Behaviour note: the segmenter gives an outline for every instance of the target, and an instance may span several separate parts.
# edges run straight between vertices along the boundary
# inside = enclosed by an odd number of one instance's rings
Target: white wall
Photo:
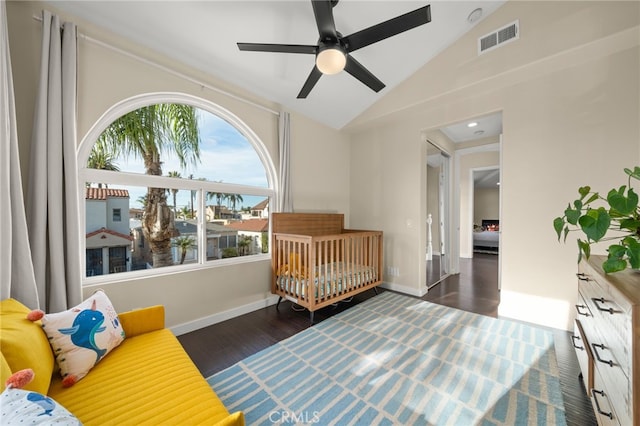
[[[417,257],[425,250],[418,235],[404,223],[406,218],[423,219],[421,207],[415,205],[424,181],[416,176],[423,167],[413,157],[419,155],[422,141],[417,136],[420,131],[440,128],[472,117],[503,111],[502,203],[502,283],[500,315],[570,330],[577,293],[575,243],[558,244],[552,226],[552,219],[561,214],[566,204],[577,192],[578,187],[588,183],[605,190],[624,184],[623,167],[632,167],[640,156],[639,96],[640,90],[640,4],[636,2],[563,2],[511,1],[504,5],[461,39],[400,85],[386,93],[382,99],[348,126],[353,138],[351,158],[352,194],[363,192],[366,196],[352,197],[351,214],[353,218],[367,217],[368,206],[376,206],[375,223],[385,226],[385,253],[408,270],[398,278],[397,284],[409,288],[420,287],[422,278]],[[516,19],[520,19],[521,39],[477,57],[477,38]],[[368,183],[384,179],[374,191]],[[361,156],[372,162],[358,163],[352,160]],[[391,205],[404,207],[400,213]]]
[[[229,266],[209,268],[151,278],[130,279],[101,285],[119,311],[155,304],[166,305],[167,324],[182,332],[270,303],[270,261],[265,256],[264,260]],[[278,163],[277,115],[206,88],[80,37],[78,41],[78,143],[105,112],[119,102],[141,94],[161,92],[179,92],[209,100],[229,110],[247,124],[265,145],[276,167]],[[349,214],[349,149],[347,137],[339,132],[292,113],[292,175],[294,204],[296,208],[323,211],[337,211]],[[28,180],[29,145],[40,55],[41,23],[33,19],[44,7],[40,2],[7,2],[11,54],[14,79],[21,161],[25,185]],[[145,58],[273,110],[280,110],[279,106],[203,73],[185,67],[71,16],[61,15],[62,19],[73,20],[78,26],[79,33]],[[93,292],[93,288],[85,287],[85,296]],[[337,166],[327,171],[327,165]],[[50,5],[46,9],[56,12]]]

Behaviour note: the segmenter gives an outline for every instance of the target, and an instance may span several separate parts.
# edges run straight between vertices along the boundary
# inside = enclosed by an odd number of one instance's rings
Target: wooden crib
[[[309,310],[312,323],[314,311],[369,289],[373,289],[382,282],[383,272],[383,233],[379,231],[353,230],[344,229],[344,214],[308,213],[273,213],[272,218],[272,293],[279,295],[278,306],[283,298]]]

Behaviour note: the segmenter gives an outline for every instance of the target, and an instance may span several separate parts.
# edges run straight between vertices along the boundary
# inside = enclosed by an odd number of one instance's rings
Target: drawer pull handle
[[[571,337],[573,346],[574,348],[582,351],[586,349],[582,346],[577,346],[576,344],[576,340],[581,340],[579,336],[573,335]]]
[[[592,346],[594,350],[594,352],[598,361],[610,365],[608,366],[613,367],[614,363],[612,360],[605,360],[601,358],[599,353],[598,352],[597,348],[599,348],[603,350],[607,348],[602,344],[598,344],[592,343]]]
[[[598,394],[606,398],[604,391],[593,389],[592,390],[592,396],[594,400],[596,407],[597,410],[599,414],[609,417],[611,419],[613,419],[613,414],[610,410],[610,412],[604,412],[600,407],[596,394]]]
[[[583,305],[575,305],[576,310],[578,315],[587,316],[588,318],[589,314],[587,306]],[[585,309],[586,310],[585,312],[581,312],[581,309]]]
[[[588,276],[584,273],[577,273],[576,275],[579,280],[584,281],[589,281],[589,280]]]
[[[599,298],[591,298],[594,303],[597,309],[601,311],[608,312],[611,314],[615,314],[613,313],[615,312],[613,308],[606,308],[599,305],[599,304],[603,304],[607,302],[606,301],[603,297]]]

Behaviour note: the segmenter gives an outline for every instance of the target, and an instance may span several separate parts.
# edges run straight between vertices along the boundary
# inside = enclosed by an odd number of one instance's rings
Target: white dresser
[[[640,272],[628,270],[606,275],[600,266],[606,257],[593,255],[588,262],[583,261],[579,266],[578,279],[579,296],[576,304],[577,316],[573,341],[587,391],[589,395],[599,424],[604,425],[640,426]]]

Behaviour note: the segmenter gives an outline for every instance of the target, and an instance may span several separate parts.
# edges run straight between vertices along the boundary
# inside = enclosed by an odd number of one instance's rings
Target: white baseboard
[[[418,289],[414,287],[409,287],[402,285],[391,283],[383,282],[380,287],[390,290],[395,291],[417,297],[422,297],[428,292],[426,286],[422,287]]]
[[[276,304],[278,299],[278,295],[270,295],[267,298],[218,313],[192,321],[174,326],[169,329],[177,336],[193,331],[242,315]]]
[[[212,325],[270,306],[275,305],[278,299],[278,295],[272,295],[262,300],[254,302],[192,321],[174,326],[169,329],[177,336]],[[427,291],[426,287],[418,289],[392,283],[382,283],[380,287],[417,297],[421,297],[425,295]]]

